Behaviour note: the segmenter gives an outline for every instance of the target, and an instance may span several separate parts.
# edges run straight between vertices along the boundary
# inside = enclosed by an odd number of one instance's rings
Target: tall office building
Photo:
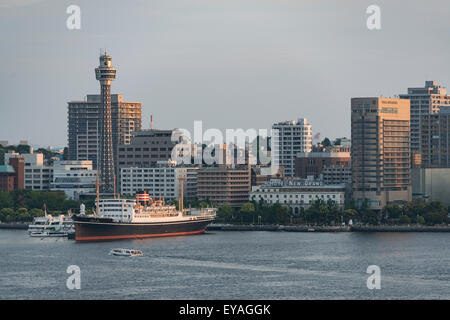
[[[351,150],[352,162],[352,181],[353,197],[357,205],[361,205],[366,198],[371,209],[380,210],[389,202],[411,200],[410,163],[410,107],[409,100],[403,99],[375,98],[351,98],[351,124],[352,146]]]
[[[439,113],[440,106],[450,106],[450,96],[447,95],[446,88],[438,85],[436,81],[426,81],[424,87],[412,88],[408,88],[408,93],[398,95],[402,99],[410,99],[411,141],[411,152],[414,154],[422,154],[422,147],[421,143],[422,135],[422,115],[435,114]]]
[[[152,129],[146,130],[137,131],[132,134],[130,142],[127,144],[120,144],[118,147],[118,169],[129,167],[138,167],[142,168],[147,167],[156,167],[158,161],[166,161],[172,158],[172,150],[176,143],[172,139],[172,135],[175,129],[173,130],[167,130]]]
[[[272,159],[272,163],[284,167],[285,173],[286,176],[291,177],[295,175],[295,160],[298,152],[302,152],[306,153],[311,151],[312,147],[312,127],[307,122],[307,118],[300,118],[296,121],[288,121],[277,123],[272,126],[273,132],[273,141],[274,147],[271,151]]]
[[[112,182],[115,168],[117,171],[117,145],[130,143],[132,132],[141,130],[141,111],[142,107],[140,102],[127,102],[123,100],[123,95],[119,94],[110,95],[110,83],[115,77],[115,69],[111,67],[111,57],[105,54],[100,57],[100,66],[96,70],[96,75],[101,84],[101,95],[87,95],[87,99],[83,101],[70,101],[68,104],[68,136],[69,160],[91,160],[94,169],[99,169],[101,173],[105,167],[108,177],[102,176],[103,183],[106,183],[105,178],[110,181],[109,187],[112,187]],[[104,129],[102,124],[106,125]]]

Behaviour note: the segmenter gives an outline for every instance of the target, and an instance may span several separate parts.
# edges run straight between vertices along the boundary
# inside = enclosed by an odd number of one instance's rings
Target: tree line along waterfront
[[[316,199],[308,209],[302,208],[299,213],[295,213],[288,207],[278,203],[271,205],[267,205],[261,202],[251,202],[245,203],[242,207],[237,209],[226,205],[219,208],[218,213],[218,222],[234,224],[260,224],[299,225],[315,225],[332,226],[348,224],[351,219],[353,224],[380,225],[400,225],[413,224],[430,225],[449,224],[450,222],[448,215],[449,208],[439,201],[433,201],[425,202],[416,200],[407,202],[390,204],[386,206],[379,212],[369,209],[367,202],[363,202],[362,206],[357,209],[352,201],[347,208],[341,210],[333,201],[326,202],[321,199]]]
[[[294,213],[289,207],[278,203],[270,205],[254,201],[245,203],[239,208],[234,208],[228,205],[219,206],[217,216],[217,222],[233,224],[263,224],[286,225],[319,225],[330,226],[348,224],[350,220],[355,224],[380,225],[399,225],[414,224],[429,225],[450,224],[450,219],[448,215],[449,208],[439,201],[431,201],[425,202],[416,200],[408,202],[388,204],[379,212],[369,209],[367,202],[363,202],[362,206],[358,208],[351,201],[346,208],[341,209],[332,201],[326,201],[319,199],[312,203],[310,207],[306,209],[302,208],[298,213]],[[95,209],[95,198],[81,201],[68,199],[63,191],[50,191],[16,190],[9,192],[0,191],[0,222],[28,222],[39,216],[44,216],[44,207],[48,214],[54,215],[65,214],[69,212],[78,213],[81,204],[84,203],[86,207],[86,213],[93,213]],[[213,207],[212,203],[208,200],[201,201],[197,200],[189,201],[185,200],[185,207]],[[172,204],[178,206],[178,201],[168,200],[166,204]]]
[[[46,209],[47,213],[52,215],[67,214],[68,211],[78,212],[82,201],[68,199],[66,195],[63,191],[50,191],[46,192],[30,190],[13,190],[15,191],[8,192],[0,191],[0,222],[27,222],[32,221],[35,217],[44,216],[44,210]],[[94,199],[86,201],[83,201],[88,209],[86,211],[91,213],[94,206]]]

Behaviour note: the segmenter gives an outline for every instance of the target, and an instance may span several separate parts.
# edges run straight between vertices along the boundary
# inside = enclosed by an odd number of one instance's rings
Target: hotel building
[[[301,208],[308,209],[313,203],[313,202],[320,199],[326,202],[330,200],[334,202],[341,209],[343,209],[345,205],[345,198],[346,187],[344,184],[336,185],[324,185],[322,181],[318,180],[310,179],[293,178],[293,179],[284,180],[280,179],[272,179],[265,184],[253,187],[249,197],[250,201],[254,201],[258,202],[262,201],[266,204],[271,205],[278,203],[285,205],[291,208],[293,213],[300,213]]]
[[[352,181],[353,197],[357,205],[361,205],[366,198],[371,209],[380,210],[389,202],[411,200],[410,159],[410,109],[409,100],[402,99],[378,98],[351,98],[351,135],[352,145],[351,149],[352,163]]]

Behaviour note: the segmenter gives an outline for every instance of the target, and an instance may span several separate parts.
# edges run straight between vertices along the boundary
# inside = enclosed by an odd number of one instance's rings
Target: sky
[[[350,136],[350,101],[352,97],[377,96],[391,97],[406,92],[407,88],[423,86],[426,80],[435,80],[445,87],[450,86],[449,58],[450,48],[450,3],[446,0],[411,1],[397,0],[169,0],[0,0],[0,140],[7,140],[12,144],[26,139],[33,145],[61,147],[67,145],[67,101],[84,99],[85,95],[99,93],[99,84],[93,71],[98,64],[99,51],[103,47],[112,57],[112,65],[117,68],[117,78],[112,84],[112,93],[122,93],[126,101],[141,101],[143,109],[143,128],[148,128],[152,113],[156,128],[169,129],[177,127],[192,130],[195,119],[203,121],[203,128],[233,129],[268,128],[275,122],[307,118],[313,129],[313,134],[332,138]],[[81,8],[81,30],[70,30],[66,27],[67,7],[74,4]],[[368,5],[377,4],[381,10],[381,30],[369,30],[366,25]]]

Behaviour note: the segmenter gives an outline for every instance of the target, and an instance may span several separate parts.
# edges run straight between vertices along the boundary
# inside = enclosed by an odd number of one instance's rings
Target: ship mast
[[[184,207],[183,198],[184,200],[183,191],[183,184],[184,179],[183,174],[183,168],[181,167],[179,182],[180,181],[181,192],[180,203],[180,210],[182,213],[183,215],[184,211]]]
[[[99,171],[97,167],[97,173],[96,190],[96,202],[97,200],[96,213],[97,217],[99,217]]]
[[[113,180],[113,189],[114,199],[116,199],[116,177],[114,173]]]

